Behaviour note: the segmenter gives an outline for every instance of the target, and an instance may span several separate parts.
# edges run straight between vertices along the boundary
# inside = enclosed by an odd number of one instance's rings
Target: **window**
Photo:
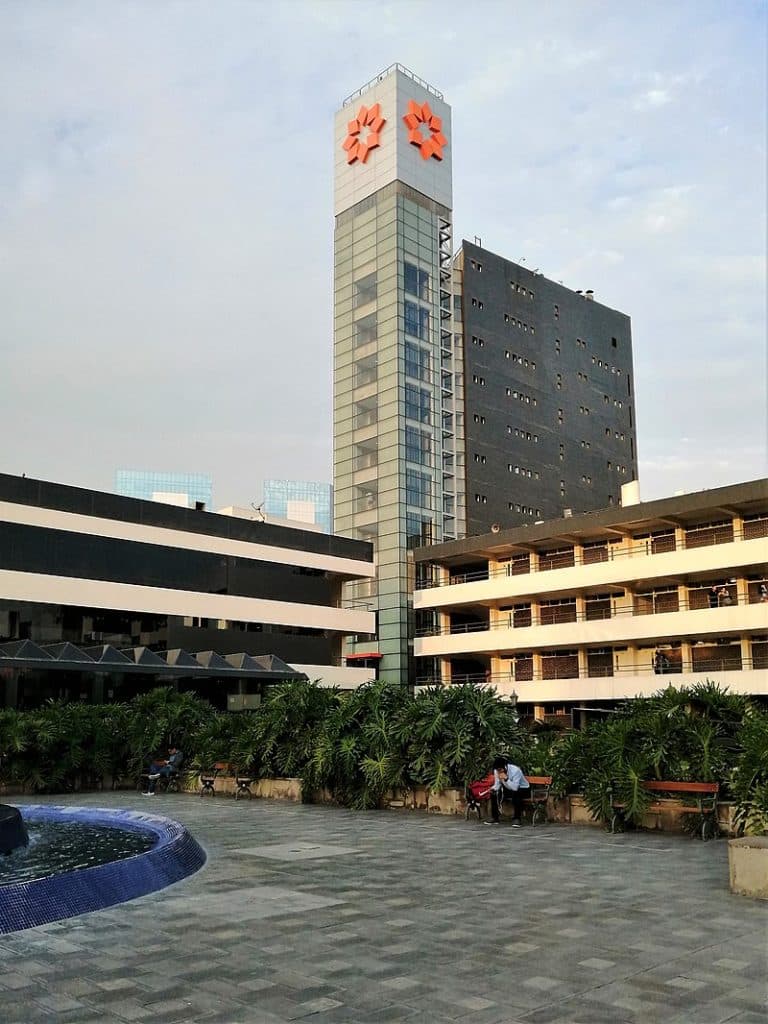
[[[414,427],[406,425],[405,430],[406,461],[428,466],[431,465],[431,453],[432,439],[429,434]]]
[[[472,336],[472,344],[480,347],[484,347],[484,338],[476,336]]]
[[[355,307],[366,304],[375,300],[377,296],[377,276],[375,272],[359,280],[355,284],[354,299],[353,303]]]
[[[561,388],[562,390],[562,378],[561,374],[558,373],[556,376],[556,389],[560,390]]]
[[[556,303],[553,308],[554,313],[554,317],[555,319],[559,319],[559,307]]]
[[[486,464],[487,460],[486,455],[482,455],[478,453],[474,453],[474,462],[482,464]]]
[[[473,383],[479,384],[481,386],[485,386],[485,378],[477,374],[473,374]]]
[[[478,414],[474,414],[473,419],[475,423],[484,424],[486,421],[485,416]]]
[[[405,307],[405,332],[423,340],[429,340],[429,310],[419,306],[415,303],[406,300],[404,305]]]
[[[480,494],[476,493],[474,496],[475,502],[478,503],[487,504],[487,496]]]
[[[509,322],[509,314],[505,313],[504,314],[504,322],[507,323]]]
[[[405,388],[405,417],[427,424],[431,423],[431,397],[428,391],[411,384],[406,383]]]
[[[617,338],[613,337],[611,339],[611,344],[613,348],[617,348]]]
[[[559,356],[560,354],[560,340],[559,338],[555,338],[555,351]]]
[[[563,423],[563,411],[562,409],[558,409],[558,414],[557,419],[558,417],[558,423]]]
[[[406,529],[408,540],[412,542],[414,541],[420,544],[431,544],[433,541],[433,527],[432,520],[421,515],[411,512],[406,512]]]
[[[409,505],[424,508],[431,508],[431,477],[426,473],[420,472],[412,468],[406,467],[406,503]]]
[[[408,262],[404,262],[404,286],[407,293],[415,296],[423,300],[428,301],[429,297],[429,275],[427,271],[423,270]]]
[[[431,381],[431,375],[430,356],[429,352],[411,342],[405,341],[405,371],[406,375],[415,379],[427,382]]]

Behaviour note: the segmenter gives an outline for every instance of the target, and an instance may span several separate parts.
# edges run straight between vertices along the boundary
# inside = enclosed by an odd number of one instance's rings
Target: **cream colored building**
[[[417,684],[473,682],[494,685],[502,695],[516,693],[521,704],[533,706],[538,715],[563,713],[574,707],[653,693],[668,682],[679,686],[709,679],[740,694],[768,695],[768,481],[764,479],[645,503],[632,502],[632,487],[625,488],[624,506],[417,549],[416,632]]]

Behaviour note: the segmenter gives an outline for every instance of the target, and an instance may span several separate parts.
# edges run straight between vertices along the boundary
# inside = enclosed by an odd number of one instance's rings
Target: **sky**
[[[639,472],[642,500],[753,479],[766,474],[766,3],[747,0],[610,3],[569,0],[314,2],[4,0],[0,16],[0,471],[109,490],[117,467],[211,473],[216,507],[262,501],[262,480],[272,477],[332,481],[332,116],[345,97],[397,61],[444,93],[453,117],[454,239],[479,237],[486,248],[575,288],[594,289],[597,300],[632,316]]]

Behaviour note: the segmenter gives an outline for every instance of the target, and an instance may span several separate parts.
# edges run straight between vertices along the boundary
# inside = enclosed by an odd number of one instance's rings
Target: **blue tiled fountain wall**
[[[206,853],[182,825],[166,818],[129,811],[47,805],[25,805],[20,808],[25,821],[33,825],[35,821],[74,821],[154,834],[157,840],[151,849],[138,855],[83,869],[0,887],[0,935],[112,906],[161,889],[197,871],[205,863]]]

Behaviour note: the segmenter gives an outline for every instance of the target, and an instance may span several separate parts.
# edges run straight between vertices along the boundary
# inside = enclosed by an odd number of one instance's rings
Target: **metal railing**
[[[513,674],[508,672],[488,673],[453,674],[450,679],[451,685],[471,684],[481,686],[496,686],[503,684],[573,679],[608,678],[619,676],[631,676],[662,678],[670,675],[691,674],[699,675],[705,673],[759,670],[768,667],[768,658],[746,658],[738,662],[725,659],[714,659],[698,662],[686,661],[671,665],[661,671],[656,671],[652,666],[596,666],[574,672],[562,672],[555,666],[548,666],[546,670],[532,670]],[[442,685],[441,676],[416,676],[416,685]]]
[[[692,611],[703,611],[711,614],[730,607],[763,603],[759,597],[754,597],[731,599],[731,604],[714,607],[707,605],[693,604],[689,601],[679,601],[675,607],[618,607],[614,604],[608,609],[588,609],[584,614],[569,607],[566,614],[565,606],[560,606],[560,610],[553,615],[550,621],[532,612],[517,612],[523,617],[529,621],[514,623],[515,611],[508,612],[506,621],[493,622],[481,620],[450,625],[449,627],[425,627],[416,631],[415,637],[441,636],[500,630],[518,629],[592,621],[605,621],[626,616],[633,617],[641,617]],[[768,604],[766,610],[768,618]]]
[[[763,520],[746,530],[730,530],[720,535],[709,529],[688,532],[679,544],[672,535],[656,538],[649,538],[629,546],[609,544],[604,548],[584,548],[579,556],[574,550],[568,557],[541,557],[536,567],[529,563],[527,567],[510,563],[503,568],[495,570],[484,569],[466,573],[451,574],[448,579],[441,578],[423,581],[417,589],[427,589],[490,580],[498,577],[524,575],[613,561],[624,558],[645,557],[746,540],[759,539],[768,535],[768,519],[763,527]],[[698,533],[702,534],[701,542],[686,543]]]
[[[367,90],[381,81],[394,70],[398,70],[408,77],[438,99],[443,100],[444,98],[443,94],[400,63],[393,63],[354,92],[345,98],[342,105],[346,106],[353,102],[362,96]]]

